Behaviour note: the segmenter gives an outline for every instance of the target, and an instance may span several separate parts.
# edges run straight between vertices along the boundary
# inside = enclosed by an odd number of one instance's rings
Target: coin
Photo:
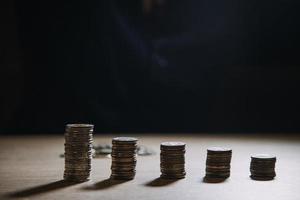
[[[213,154],[220,153],[231,153],[232,151],[232,149],[223,147],[211,147],[207,149],[207,153],[211,153]]]
[[[185,178],[186,174],[187,173],[172,174],[169,173],[167,174],[162,173],[160,176],[162,179],[181,179]]]
[[[135,144],[138,140],[137,138],[129,137],[115,137],[117,138],[113,138],[112,143],[115,144],[123,143],[128,144],[133,143]]]
[[[274,178],[274,176],[262,176],[250,175],[250,178],[254,180],[264,181],[273,180]]]
[[[227,179],[225,178],[215,177],[205,176],[203,180],[204,182],[209,183],[218,183],[223,182]]]
[[[208,161],[207,159],[206,164],[206,165],[213,166],[217,166],[215,167],[220,166],[230,166],[231,161],[230,163],[230,161],[224,162],[212,161]]]
[[[253,156],[251,156],[251,158],[254,162],[256,160],[260,161],[264,160],[265,162],[265,160],[276,161],[276,157],[272,155],[266,154],[257,154]]]
[[[161,150],[185,150],[185,148],[186,144],[182,142],[175,142],[171,141],[173,142],[165,142],[161,143],[161,147],[160,145]]]

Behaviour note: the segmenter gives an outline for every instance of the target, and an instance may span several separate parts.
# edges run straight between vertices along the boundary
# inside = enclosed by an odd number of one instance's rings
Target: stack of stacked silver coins
[[[273,180],[276,175],[275,169],[276,157],[268,154],[256,154],[258,155],[251,156],[251,160],[250,169],[251,175],[250,177],[254,180],[263,180],[261,181]]]
[[[112,151],[111,155],[112,159],[111,172],[112,170],[111,178],[114,179],[125,180],[129,180],[134,179],[136,172],[135,167],[136,169],[136,165],[137,159],[136,160],[137,150],[137,141],[139,141],[135,138],[129,137],[117,137],[112,140]]]
[[[92,153],[93,131],[94,125],[88,124],[67,124],[65,131],[65,164],[64,179],[69,181],[76,182],[81,182],[88,181],[90,178],[91,165]]]
[[[166,179],[180,179],[185,178],[186,173],[185,168],[185,148],[186,144],[182,142],[163,142],[160,147],[161,151],[160,157],[161,163],[160,165],[161,169],[161,178]]]
[[[228,148],[217,147],[207,148],[206,172],[206,176],[204,177],[204,181],[207,182],[212,183],[216,183],[225,181],[226,179],[230,177],[230,172],[231,164],[230,166],[232,154],[232,150]]]

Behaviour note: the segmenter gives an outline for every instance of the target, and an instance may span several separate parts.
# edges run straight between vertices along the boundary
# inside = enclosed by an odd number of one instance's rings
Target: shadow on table
[[[92,185],[84,187],[83,189],[86,190],[101,190],[116,186],[117,185],[130,181],[131,180],[117,180],[109,178],[104,180],[103,180]]]
[[[160,177],[158,178],[157,178],[151,181],[146,183],[145,186],[154,187],[160,187],[169,185],[173,183],[174,183],[180,179],[164,179]]]
[[[64,180],[60,180],[58,181],[52,182],[47,184],[41,185],[34,187],[18,191],[17,191],[7,194],[7,197],[27,197],[43,193],[51,192],[52,191],[74,185],[79,183],[69,182]]]

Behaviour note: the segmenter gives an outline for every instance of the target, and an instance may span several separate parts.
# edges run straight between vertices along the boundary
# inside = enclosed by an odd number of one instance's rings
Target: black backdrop
[[[72,122],[87,122],[96,124],[96,132],[221,132],[269,132],[300,131],[299,115],[300,51],[300,20],[300,3],[296,0],[251,1],[241,0],[226,1],[222,0],[203,0],[167,1],[148,15],[143,14],[141,1],[134,0],[86,1],[59,1],[17,0],[1,2],[5,5],[2,13],[4,22],[1,53],[1,81],[2,97],[1,128],[2,132],[26,133],[36,133],[63,132],[64,124]]]

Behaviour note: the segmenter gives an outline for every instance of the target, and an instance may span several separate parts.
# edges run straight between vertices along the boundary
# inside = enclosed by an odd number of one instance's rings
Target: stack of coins
[[[64,179],[69,181],[76,182],[81,182],[88,181],[90,176],[91,166],[92,153],[93,131],[94,126],[90,124],[67,124],[65,131],[65,164]]]
[[[230,176],[230,165],[232,154],[232,150],[227,148],[213,147],[208,149],[207,150],[206,171],[206,176],[204,177],[204,181],[207,182],[215,182],[215,183],[224,181],[225,180]]]
[[[257,154],[259,155],[251,156],[251,159],[250,170],[251,174],[250,177],[254,180],[272,180],[276,176],[275,169],[276,158],[277,157],[266,154]]]
[[[137,159],[136,161],[137,149],[137,141],[139,141],[135,138],[129,137],[116,137],[118,138],[113,138],[112,143],[112,151],[111,155],[112,159],[111,171],[112,171],[111,177],[112,179],[125,180],[129,180],[134,179],[136,172],[135,167],[136,169],[136,165]]]
[[[185,170],[185,143],[179,142],[163,142],[160,147],[161,151],[160,158],[161,164],[160,162],[161,174],[161,178],[168,179],[180,179],[185,178],[186,173]]]

